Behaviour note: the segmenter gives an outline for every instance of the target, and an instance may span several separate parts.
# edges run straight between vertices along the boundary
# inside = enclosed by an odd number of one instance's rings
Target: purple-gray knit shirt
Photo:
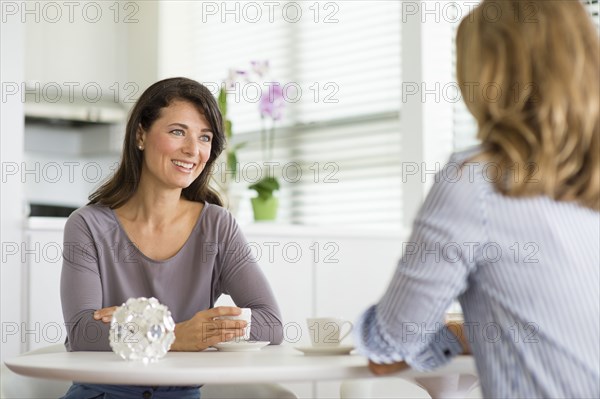
[[[207,203],[188,239],[176,255],[166,260],[158,261],[146,257],[129,239],[113,211],[107,207],[96,205],[88,205],[74,212],[67,221],[64,236],[63,264],[61,278],[61,297],[63,313],[68,333],[66,346],[69,351],[111,351],[108,338],[109,324],[93,319],[94,311],[101,308],[121,305],[130,297],[154,297],[169,308],[176,323],[190,319],[199,311],[211,308],[221,294],[230,294],[237,306],[252,308],[252,322],[251,339],[280,344],[283,337],[280,311],[269,284],[256,261],[252,256],[246,240],[232,215],[220,206]]]

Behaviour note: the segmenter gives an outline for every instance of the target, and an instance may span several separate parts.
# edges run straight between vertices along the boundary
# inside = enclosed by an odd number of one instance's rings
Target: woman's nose
[[[183,149],[183,151],[187,154],[195,156],[200,153],[200,145],[191,135],[186,138]]]

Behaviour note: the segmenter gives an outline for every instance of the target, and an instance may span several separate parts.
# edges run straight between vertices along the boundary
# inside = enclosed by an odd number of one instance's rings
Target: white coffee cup
[[[353,326],[351,322],[340,318],[332,317],[322,317],[320,318],[308,318],[307,321],[311,342],[313,346],[339,346],[342,340],[348,336],[352,330]],[[348,330],[342,334],[342,330],[345,325],[349,326]]]
[[[237,316],[219,316],[214,318],[214,320],[239,320],[246,321],[247,325],[244,329],[244,335],[242,336],[236,337],[236,340],[243,340],[247,341],[250,340],[251,322],[251,314],[252,312],[250,308],[241,308],[241,314]]]

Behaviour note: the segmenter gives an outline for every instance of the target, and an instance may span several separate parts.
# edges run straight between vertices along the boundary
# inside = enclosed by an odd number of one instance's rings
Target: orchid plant
[[[222,85],[218,95],[218,106],[224,121],[224,127],[226,139],[228,144],[226,148],[226,167],[232,174],[234,180],[237,174],[237,151],[245,145],[245,143],[240,143],[232,147],[229,147],[233,136],[233,128],[231,120],[228,117],[227,92],[234,88],[237,74],[243,74],[243,71],[238,71],[230,70],[228,78]]]
[[[230,70],[228,77],[222,86],[218,98],[218,103],[225,122],[225,132],[227,140],[230,143],[233,135],[233,128],[231,120],[227,117],[227,92],[233,89],[240,79],[246,82],[263,82],[261,95],[258,104],[258,108],[262,123],[261,136],[261,148],[264,161],[270,160],[273,156],[274,138],[276,124],[283,118],[285,105],[284,92],[280,83],[266,80],[270,69],[268,61],[252,61],[249,70]],[[275,176],[265,176],[259,181],[253,184],[249,188],[256,190],[260,198],[267,200],[272,197],[274,191],[279,189],[280,185]],[[238,164],[237,151],[247,143],[239,143],[227,149],[227,168],[235,179]]]

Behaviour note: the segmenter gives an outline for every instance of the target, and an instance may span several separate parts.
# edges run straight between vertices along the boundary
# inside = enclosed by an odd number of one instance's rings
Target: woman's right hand
[[[171,348],[172,351],[200,351],[220,342],[229,341],[237,337],[244,335],[244,328],[248,324],[244,321],[240,320],[214,320],[215,317],[224,316],[237,316],[241,314],[241,309],[237,307],[222,306],[198,312],[189,320],[176,324],[175,329],[175,340]]]

